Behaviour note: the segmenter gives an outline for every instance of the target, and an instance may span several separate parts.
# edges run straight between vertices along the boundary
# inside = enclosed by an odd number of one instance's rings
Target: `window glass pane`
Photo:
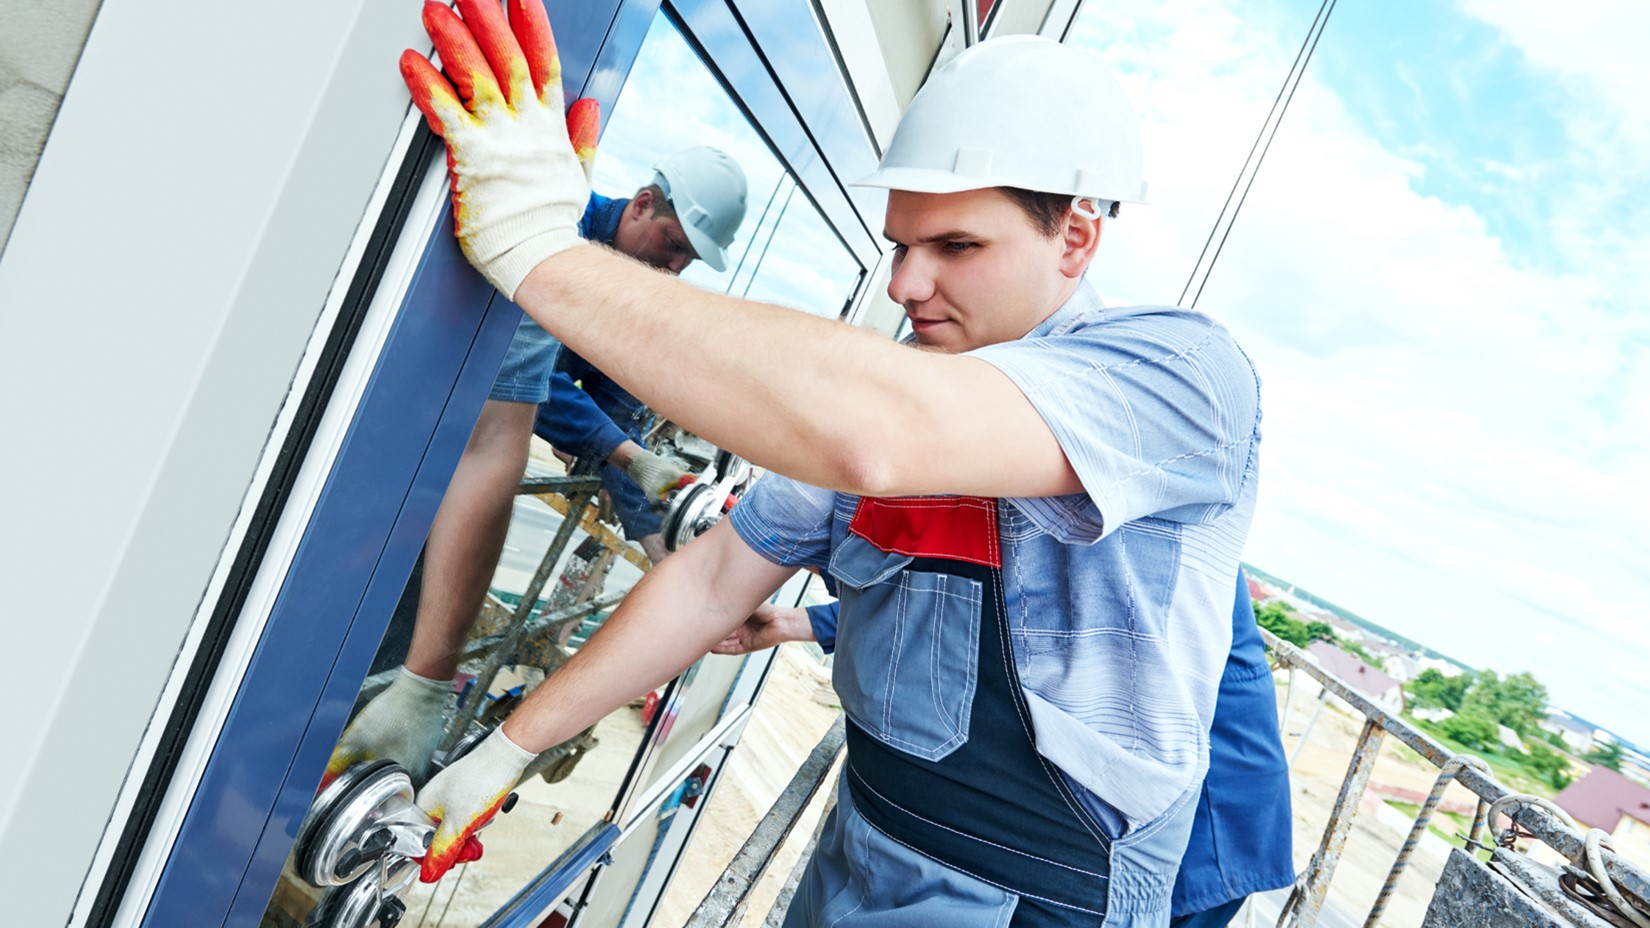
[[[664,512],[625,508],[626,492],[638,492],[618,468],[605,468],[584,448],[552,446],[534,437],[522,485],[509,469],[496,494],[513,500],[501,554],[494,560],[485,541],[487,523],[470,502],[480,471],[470,470],[492,427],[504,428],[511,442],[528,442],[522,420],[502,425],[486,411],[449,491],[422,561],[390,626],[335,759],[349,785],[368,756],[388,757],[409,768],[426,766],[436,748],[495,729],[523,698],[581,648],[650,566]],[[681,276],[695,285],[775,302],[828,317],[839,316],[862,276],[862,269],[670,19],[657,18],[608,120],[596,163],[592,236],[645,260],[670,227],[639,198],[655,181],[655,164],[685,149],[711,145],[731,156],[748,183],[747,212],[729,246],[723,271],[694,260]],[[486,854],[430,887],[419,883],[401,892],[410,914],[429,927],[479,925],[615,809],[620,799],[690,755],[722,716],[745,659],[711,656],[651,700],[638,698],[532,764],[513,809],[482,832]],[[488,404],[553,418],[590,402],[630,440],[673,454],[690,473],[702,470],[716,450],[690,437],[657,443],[652,436],[673,431],[644,408],[625,405],[602,373],[563,351],[557,364],[577,383],[576,396],[556,392],[542,407],[524,398]],[[291,927],[309,920],[324,891],[310,885],[317,843],[301,839],[263,923]],[[431,652],[457,661],[456,681],[450,667],[423,672]],[[454,578],[466,566],[479,573],[469,594]],[[628,783],[645,758],[646,781]],[[419,684],[405,669],[442,682]],[[550,380],[546,368],[522,379]],[[415,787],[433,772],[414,770]]]

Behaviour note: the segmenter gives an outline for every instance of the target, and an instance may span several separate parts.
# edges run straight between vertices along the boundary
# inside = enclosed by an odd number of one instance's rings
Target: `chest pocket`
[[[859,536],[849,535],[834,551],[828,569],[838,584],[841,603],[833,681],[844,709],[857,725],[888,745],[926,760],[939,760],[966,743],[977,680],[982,588],[980,581],[954,575],[909,569],[912,556],[885,552]]]

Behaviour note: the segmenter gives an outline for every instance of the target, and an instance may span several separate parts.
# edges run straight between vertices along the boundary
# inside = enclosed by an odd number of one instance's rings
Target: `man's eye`
[[[954,254],[961,254],[972,250],[978,247],[977,243],[962,241],[951,241],[945,243],[944,249],[947,253]]]

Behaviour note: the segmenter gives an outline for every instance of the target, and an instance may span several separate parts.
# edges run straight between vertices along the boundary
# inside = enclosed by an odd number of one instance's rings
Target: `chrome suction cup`
[[[415,791],[405,769],[391,761],[381,760],[354,765],[324,788],[300,827],[296,847],[297,873],[314,887],[347,885],[368,872],[382,859],[403,859],[423,856],[435,831],[434,823],[414,804]]]
[[[677,550],[715,525],[749,484],[755,471],[748,462],[726,451],[719,451],[695,482],[672,492],[666,501],[666,508],[661,531],[667,548],[672,551]]]

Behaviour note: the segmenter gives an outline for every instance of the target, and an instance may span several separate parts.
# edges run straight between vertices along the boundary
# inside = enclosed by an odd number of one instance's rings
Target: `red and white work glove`
[[[416,804],[435,820],[438,826],[426,855],[421,860],[421,881],[434,883],[455,865],[479,859],[483,850],[475,834],[498,813],[527,766],[537,756],[512,742],[500,727],[459,760],[438,774],[417,793]]]
[[[400,69],[415,104],[447,145],[456,235],[467,258],[500,292],[512,298],[523,279],[543,259],[581,242],[577,227],[589,198],[598,122],[597,102],[588,98],[576,101],[564,117],[559,56],[542,0],[509,0],[509,24],[496,0],[457,0],[457,13],[441,3],[425,2],[422,18],[447,75],[443,76],[424,55],[408,49],[400,58]]]
[[[693,482],[693,476],[674,461],[650,451],[642,450],[635,455],[626,468],[627,473],[645,493],[650,501],[657,504],[672,490]]]
[[[441,681],[422,677],[403,667],[389,687],[366,704],[346,728],[329,761],[322,787],[354,764],[375,759],[391,759],[405,768],[414,783],[421,783],[428,775],[435,750],[440,742],[453,691],[453,680]]]

